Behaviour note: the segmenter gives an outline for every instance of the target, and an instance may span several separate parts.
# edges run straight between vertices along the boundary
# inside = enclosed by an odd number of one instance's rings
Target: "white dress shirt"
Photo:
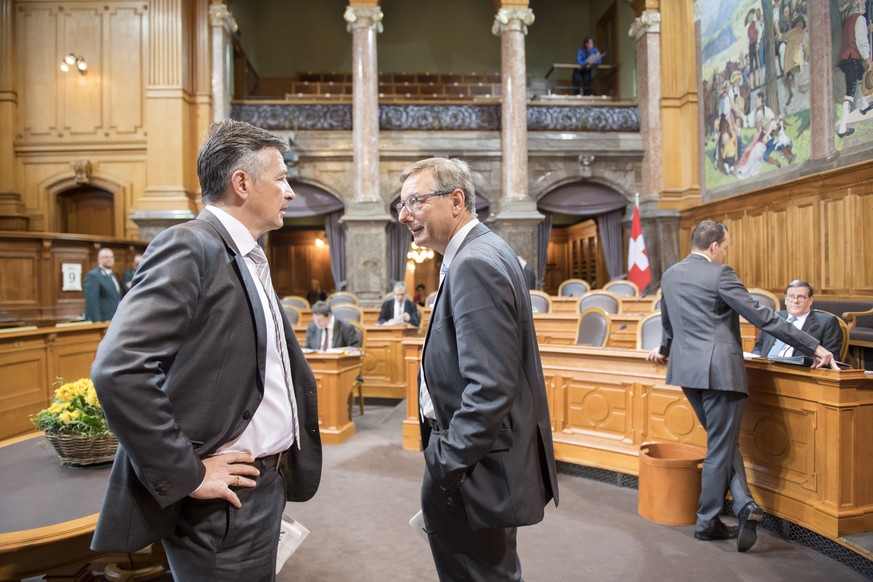
[[[246,452],[257,458],[285,451],[294,443],[294,435],[297,431],[297,420],[294,416],[290,399],[293,393],[293,386],[286,386],[284,366],[280,358],[276,329],[271,312],[267,293],[274,290],[265,290],[258,275],[254,261],[246,256],[257,244],[246,227],[230,214],[212,205],[204,207],[214,214],[228,231],[244,260],[255,283],[262,308],[267,340],[264,395],[249,424],[238,438],[219,447],[215,454],[238,452]],[[279,334],[285,342],[285,333]]]
[[[475,218],[460,228],[450,240],[446,248],[443,258],[441,270],[441,274],[438,290],[441,286],[444,278],[447,274],[451,263],[456,255],[463,241],[472,229],[480,222]],[[435,419],[435,414],[434,409],[426,383],[424,374],[423,361],[420,370],[420,381],[419,398],[420,412],[423,418]]]

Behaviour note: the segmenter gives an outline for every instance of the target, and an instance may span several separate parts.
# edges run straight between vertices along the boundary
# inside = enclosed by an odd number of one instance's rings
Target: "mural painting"
[[[873,41],[873,0],[831,0],[831,27],[835,68],[834,73],[834,120],[836,128],[835,145],[838,149],[864,144],[869,145],[873,139],[873,68],[871,57]]]

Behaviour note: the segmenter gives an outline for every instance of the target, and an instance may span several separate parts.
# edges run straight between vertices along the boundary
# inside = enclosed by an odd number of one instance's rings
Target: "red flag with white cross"
[[[642,231],[640,217],[637,194],[635,201],[629,245],[628,256],[628,280],[633,281],[641,291],[651,282],[651,273]]]

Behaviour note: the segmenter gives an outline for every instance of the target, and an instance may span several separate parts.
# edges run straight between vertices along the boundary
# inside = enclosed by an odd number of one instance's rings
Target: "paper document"
[[[420,509],[410,520],[409,523],[412,528],[417,531],[424,541],[429,543],[428,536],[425,530],[425,525],[423,517],[423,513]]]
[[[283,513],[279,537],[276,568],[276,574],[280,572],[284,564],[299,547],[310,532],[307,528],[295,520],[287,513]]]

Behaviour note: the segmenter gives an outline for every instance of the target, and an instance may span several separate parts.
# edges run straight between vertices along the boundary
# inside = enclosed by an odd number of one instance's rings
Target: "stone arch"
[[[69,171],[65,171],[50,177],[39,184],[38,188],[42,195],[42,199],[47,201],[44,218],[46,230],[59,232],[62,220],[60,214],[60,196],[66,192],[72,191],[87,186],[107,192],[111,197],[113,202],[112,217],[114,236],[118,238],[125,238],[125,220],[126,202],[130,189],[130,184],[117,177],[107,173],[97,172],[84,177]]]

